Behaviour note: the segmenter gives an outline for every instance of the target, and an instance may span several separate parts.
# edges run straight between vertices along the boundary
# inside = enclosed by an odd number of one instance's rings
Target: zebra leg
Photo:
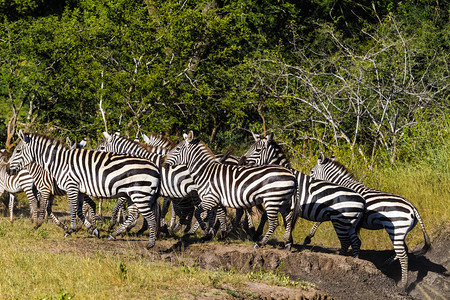
[[[277,215],[279,211],[268,208],[266,210],[268,222],[269,222],[269,227],[267,232],[261,241],[255,244],[254,247],[255,248],[266,245],[267,243],[270,239],[273,233],[279,224]]]
[[[13,214],[14,206],[15,196],[11,193],[9,193],[9,206],[10,220],[11,224],[13,221]]]
[[[261,216],[261,218],[260,222],[258,226],[258,228],[253,238],[254,241],[258,241],[260,238],[262,236],[265,224],[267,222],[268,218],[267,211],[262,208],[262,205],[259,209],[263,212]]]
[[[306,238],[304,239],[303,246],[305,246],[311,243],[311,240],[314,236],[317,230],[321,223],[322,222],[315,222]]]
[[[96,205],[92,198],[86,195],[84,195],[83,202],[83,207],[82,205],[84,215],[89,217],[88,221],[94,224],[96,221],[97,220],[96,215]]]
[[[124,232],[127,228],[131,228],[135,226],[139,213],[137,206],[135,204],[129,203],[128,209],[129,213],[127,218],[124,223],[121,224],[114,232],[109,235],[108,240],[115,240],[117,235],[118,235]]]
[[[124,207],[127,201],[127,199],[123,197],[119,197],[115,204],[113,208],[110,222],[109,229],[110,230],[114,227],[116,223],[118,218],[117,217],[120,210],[120,209]]]
[[[70,236],[72,232],[76,232],[77,231],[76,226],[77,208],[78,202],[78,189],[75,187],[73,187],[68,189],[67,194],[70,210],[70,228],[66,232],[64,235],[65,237]]]
[[[361,242],[358,236],[357,235],[356,229],[353,227],[348,232],[351,245],[352,249],[352,256],[356,258],[359,257]]]
[[[49,200],[44,201],[47,203],[47,206],[46,210],[47,214],[52,220],[56,225],[60,227],[67,232],[68,231],[68,227],[61,222],[53,213],[52,210],[52,206],[54,198],[54,195],[50,195],[45,197]],[[42,196],[42,193],[41,194]]]
[[[226,208],[223,206],[219,206],[217,210],[217,217],[219,221],[220,226],[218,234],[220,239],[226,238],[226,237],[228,234],[228,230],[226,216]]]
[[[284,245],[285,249],[291,250],[292,244],[293,244],[292,229],[292,224],[293,212],[291,211],[284,211],[286,212],[282,212],[284,224],[285,226],[284,241]]]
[[[132,201],[137,207],[139,211],[142,215],[147,221],[149,226],[150,231],[149,236],[149,242],[146,247],[148,249],[152,248],[155,244],[156,238],[159,234],[160,214],[160,207],[158,203],[159,193],[157,190],[155,193],[149,197],[150,196],[134,194],[130,195]]]
[[[96,226],[92,224],[88,221],[83,213],[83,207],[85,195],[80,193],[78,193],[77,206],[77,215],[85,226],[90,234],[94,234],[97,238],[100,238],[98,227],[97,229]]]
[[[341,250],[340,248],[339,253],[340,255],[344,255],[346,254],[351,243],[350,234],[349,236],[350,227],[351,229],[350,224],[341,224],[339,218],[334,218],[336,219],[331,219],[331,221],[341,244]]]
[[[390,264],[398,259],[400,263],[401,269],[401,288],[406,291],[408,279],[408,252],[405,241],[406,236],[407,232],[403,231],[398,232],[398,228],[396,233],[394,229],[386,228],[386,230],[389,234],[391,240],[393,244],[395,255],[388,259],[384,264],[385,265]]]
[[[160,223],[161,228],[165,227],[167,232],[167,226],[165,222],[165,217],[167,214],[171,203],[171,199],[167,197],[164,197],[163,202],[161,213],[161,225]],[[171,218],[173,218],[174,217],[173,212]]]
[[[242,217],[244,214],[244,209],[240,208],[237,208],[236,211],[235,216],[235,220],[234,218],[233,223],[232,229],[231,231],[235,233],[235,231],[236,233],[241,222]]]

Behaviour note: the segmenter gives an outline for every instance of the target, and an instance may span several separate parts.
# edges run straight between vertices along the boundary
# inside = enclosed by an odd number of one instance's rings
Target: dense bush
[[[0,117],[5,126],[11,119],[17,127],[78,139],[88,136],[96,142],[104,128],[134,137],[141,132],[163,132],[173,137],[190,128],[219,152],[234,144],[241,153],[247,142],[251,142],[249,131],[275,131],[279,140],[285,142],[291,151],[304,157],[316,153],[318,149],[361,155],[366,161],[413,160],[440,148],[448,137],[449,117],[449,6],[447,2],[423,1],[303,1],[301,5],[296,1],[251,0],[233,1],[39,1],[5,1],[0,4],[2,15],[0,30]],[[11,147],[13,131],[9,129],[5,147]],[[100,111],[100,102],[105,113],[106,125]]]

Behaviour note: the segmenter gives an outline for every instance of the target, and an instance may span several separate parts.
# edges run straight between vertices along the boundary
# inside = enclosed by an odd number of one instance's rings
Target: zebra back
[[[160,166],[163,160],[163,156],[157,153],[160,151],[152,152],[148,152],[157,149],[163,149],[162,147],[158,146],[145,145],[121,136],[117,134],[110,135],[104,133],[106,139],[97,146],[95,150],[103,152],[113,152],[117,153],[130,154],[149,159],[151,161]],[[161,195],[164,196],[174,198],[181,198],[189,196],[195,188],[195,184],[190,176],[189,172],[185,166],[180,166],[172,168],[161,168]]]

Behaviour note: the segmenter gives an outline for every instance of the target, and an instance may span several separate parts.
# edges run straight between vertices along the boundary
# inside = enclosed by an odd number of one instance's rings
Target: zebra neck
[[[56,144],[49,144],[45,147],[40,148],[38,144],[33,149],[34,162],[44,170],[48,172],[52,177],[56,178],[57,174],[61,174],[63,170],[62,167],[67,163],[68,157],[67,153],[70,152],[64,146],[58,143]],[[76,151],[80,149],[76,149],[72,151]]]
[[[211,164],[220,164],[216,162],[215,162],[213,156],[208,149],[202,149],[196,152],[192,152],[191,155],[192,157],[187,161],[189,161],[187,167],[188,168],[191,175],[194,180],[197,184],[196,178],[198,179],[199,176],[201,176],[207,167]]]
[[[336,179],[331,179],[330,181],[343,186],[351,189],[362,195],[362,194],[366,193],[371,190],[371,189],[365,186],[365,185],[353,178],[348,176],[342,176]]]

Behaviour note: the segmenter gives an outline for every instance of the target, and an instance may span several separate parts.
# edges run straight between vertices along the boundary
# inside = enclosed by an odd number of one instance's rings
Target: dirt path
[[[410,256],[409,277],[409,296],[400,295],[394,282],[400,279],[400,267],[397,262],[386,268],[381,267],[383,261],[392,255],[392,251],[362,251],[360,259],[334,254],[338,249],[327,249],[319,247],[309,247],[305,249],[299,246],[291,251],[280,249],[270,246],[260,249],[254,249],[248,245],[239,245],[231,243],[210,242],[202,243],[198,241],[183,242],[173,239],[158,240],[156,246],[150,250],[145,250],[146,238],[125,238],[112,242],[100,241],[90,238],[82,238],[71,241],[73,245],[60,250],[87,253],[101,250],[126,255],[136,255],[151,260],[162,260],[176,264],[181,264],[212,270],[219,268],[244,272],[264,270],[280,270],[294,280],[314,283],[315,287],[302,290],[285,287],[277,287],[249,282],[247,291],[235,291],[237,298],[246,298],[248,294],[256,295],[261,299],[450,299],[450,281],[448,269],[450,268],[450,236],[447,229],[434,241],[432,250],[422,257]],[[233,298],[226,294],[222,298]]]

